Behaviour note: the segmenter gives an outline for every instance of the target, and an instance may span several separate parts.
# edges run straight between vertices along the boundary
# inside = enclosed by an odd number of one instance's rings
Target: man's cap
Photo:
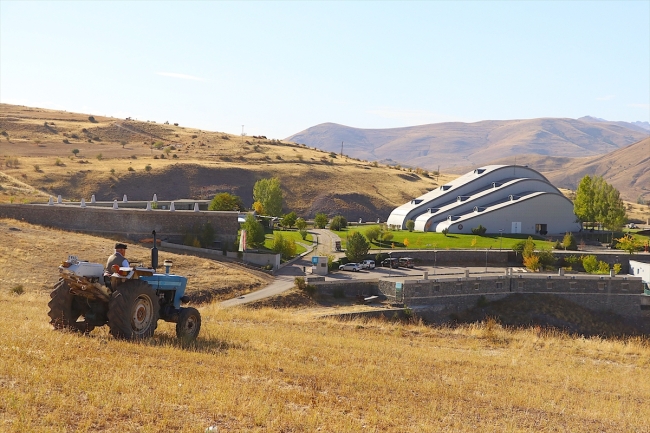
[[[122,243],[116,243],[115,245],[115,249],[127,249],[127,245]]]

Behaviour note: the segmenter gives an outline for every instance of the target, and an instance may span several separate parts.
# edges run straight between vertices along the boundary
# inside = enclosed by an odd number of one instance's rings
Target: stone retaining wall
[[[236,241],[239,227],[237,212],[204,211],[198,212],[183,210],[172,211],[156,210],[147,211],[143,209],[118,209],[94,207],[81,208],[64,205],[56,205],[0,204],[0,217],[17,219],[30,223],[67,230],[107,236],[118,235],[134,240],[151,237],[152,230],[156,230],[160,238],[173,242],[182,242],[184,234],[195,226],[210,223],[215,232],[215,240],[232,244]]]

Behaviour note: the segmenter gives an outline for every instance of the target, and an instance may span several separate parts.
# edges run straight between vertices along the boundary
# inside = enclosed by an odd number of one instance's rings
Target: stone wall
[[[95,207],[88,207],[84,208],[61,205],[0,204],[0,217],[21,220],[29,223],[62,229],[106,236],[117,235],[134,240],[151,237],[152,230],[156,230],[159,238],[173,242],[181,242],[184,234],[195,226],[210,223],[215,231],[215,240],[232,244],[236,241],[239,225],[237,212],[202,211],[198,212],[183,210],[172,211],[156,210],[147,211],[143,209],[118,209]]]
[[[516,277],[502,276],[496,277],[444,278],[421,280],[406,280],[402,282],[383,280],[378,281],[378,291],[395,303],[403,303],[410,307],[426,307],[432,313],[430,319],[441,321],[448,319],[450,314],[462,311],[475,305],[482,295],[489,301],[500,299],[512,293],[542,293],[551,294],[565,298],[595,311],[610,311],[629,318],[650,319],[650,311],[641,309],[643,291],[641,279],[633,277],[563,276],[537,276],[521,275]]]

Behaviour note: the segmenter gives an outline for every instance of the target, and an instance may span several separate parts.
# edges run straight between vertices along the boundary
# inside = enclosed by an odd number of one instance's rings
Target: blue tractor
[[[196,308],[180,306],[190,300],[185,294],[187,277],[170,274],[171,261],[164,261],[165,274],[155,273],[158,266],[158,251],[156,245],[156,234],[154,230],[154,244],[151,255],[152,267],[113,267],[111,275],[106,275],[103,265],[79,260],[76,256],[71,256],[59,266],[61,277],[50,294],[49,311],[50,323],[57,329],[67,329],[87,333],[99,326],[108,325],[112,335],[117,338],[131,340],[145,339],[153,336],[159,319],[176,323],[176,336],[186,342],[196,340],[201,327],[201,316]]]

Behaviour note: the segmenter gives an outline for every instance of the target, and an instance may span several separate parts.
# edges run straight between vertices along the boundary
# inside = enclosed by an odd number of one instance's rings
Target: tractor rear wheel
[[[201,326],[201,317],[199,311],[194,308],[190,307],[188,308],[182,308],[176,326],[176,333],[177,337],[185,342],[190,342],[195,340],[199,333]]]
[[[108,324],[112,335],[117,338],[131,340],[138,340],[152,337],[156,328],[160,312],[159,299],[151,286],[144,281],[130,280],[119,285],[112,294],[109,301],[108,318]]]
[[[61,278],[55,286],[50,295],[51,299],[48,305],[50,309],[48,313],[50,321],[54,328],[60,330],[67,329],[80,332],[87,333],[91,332],[95,326],[87,322],[83,316],[90,308],[84,308],[84,299],[70,293],[70,286]]]

